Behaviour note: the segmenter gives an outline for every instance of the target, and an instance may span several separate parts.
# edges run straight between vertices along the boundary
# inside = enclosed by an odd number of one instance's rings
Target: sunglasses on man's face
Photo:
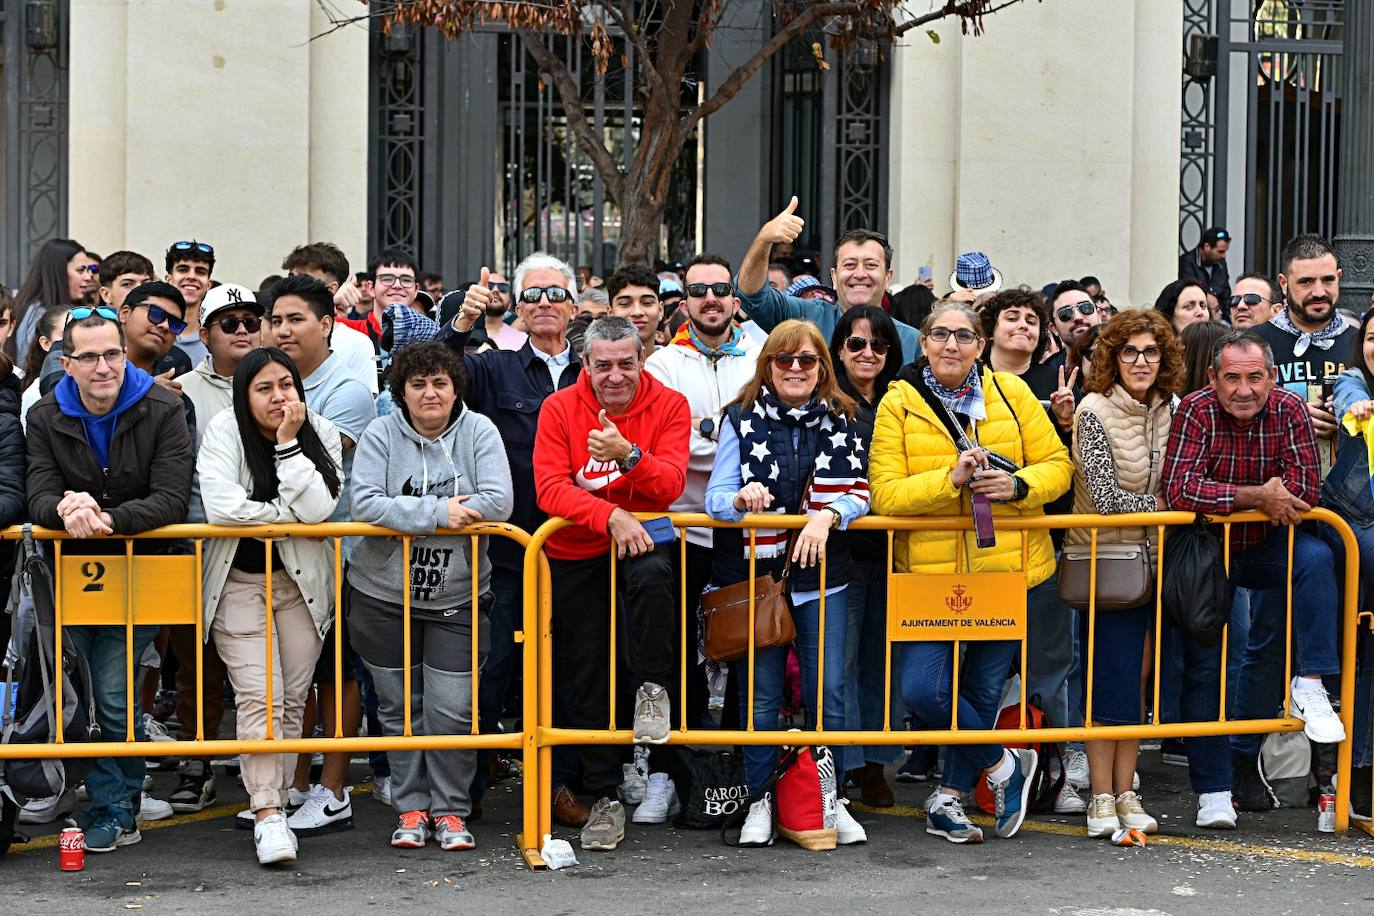
[[[86,265],[83,269],[93,274],[98,274],[100,269],[100,264],[91,263],[93,264]]]
[[[819,361],[819,356],[809,353],[799,354],[792,354],[780,353],[773,357],[774,365],[781,370],[787,370],[797,366],[808,371],[815,367]]]
[[[510,289],[510,284],[507,282],[489,282],[488,285],[489,290],[504,293],[509,293]]]
[[[173,334],[178,335],[185,331],[188,322],[174,315],[160,306],[148,303],[143,303],[147,309],[147,316],[150,323],[155,326],[165,324]]]
[[[712,284],[700,283],[691,283],[686,285],[685,290],[688,296],[694,298],[703,298],[707,295],[708,291],[718,298],[722,298],[732,295],[734,288],[730,282],[717,282]]]
[[[1055,314],[1059,321],[1066,322],[1073,320],[1075,310],[1082,315],[1087,316],[1094,314],[1097,310],[1097,305],[1090,300],[1084,300],[1077,303],[1060,307],[1056,310]]]
[[[1233,308],[1243,303],[1248,306],[1254,307],[1262,303],[1267,304],[1272,304],[1272,302],[1259,294],[1250,293],[1234,295],[1230,298],[1230,304]]]
[[[546,295],[550,303],[561,303],[569,301],[571,297],[569,292],[566,288],[549,286],[551,287],[528,287],[523,289],[520,294],[520,301],[526,304],[536,304]]]
[[[257,333],[261,326],[261,318],[254,316],[228,316],[218,320],[217,325],[225,334],[236,334],[241,326],[249,333]]]
[[[860,353],[867,347],[877,356],[883,356],[888,352],[889,346],[886,341],[875,338],[868,338],[861,336],[850,336],[845,339],[845,346],[848,351],[855,354]]]

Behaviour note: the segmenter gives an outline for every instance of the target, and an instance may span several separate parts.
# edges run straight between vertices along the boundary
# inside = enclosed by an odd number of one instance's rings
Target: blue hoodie
[[[85,407],[74,379],[70,376],[64,376],[55,388],[56,401],[62,412],[68,416],[81,419],[87,442],[97,457],[103,470],[109,467],[109,449],[119,416],[145,396],[154,383],[151,375],[131,364],[127,364],[122,385],[115,405],[108,413],[101,415],[92,414]]]

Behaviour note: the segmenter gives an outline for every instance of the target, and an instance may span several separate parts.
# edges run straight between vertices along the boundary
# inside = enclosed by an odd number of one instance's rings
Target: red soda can
[[[85,843],[83,830],[76,827],[66,827],[61,832],[59,840],[59,865],[61,870],[68,871],[79,871],[84,869],[85,861]]]
[[[1332,794],[1320,794],[1318,802],[1318,810],[1317,831],[1324,833],[1335,833],[1335,812],[1336,796]]]

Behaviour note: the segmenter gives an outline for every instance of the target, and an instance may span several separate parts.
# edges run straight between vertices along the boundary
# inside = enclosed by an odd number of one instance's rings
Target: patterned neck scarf
[[[1270,322],[1280,329],[1297,337],[1293,350],[1295,358],[1303,356],[1311,345],[1323,350],[1329,350],[1333,345],[1345,326],[1339,315],[1334,314],[1325,327],[1315,332],[1305,332],[1295,326],[1291,319],[1288,309],[1286,308],[1275,313]]]
[[[719,348],[712,348],[703,343],[697,335],[691,320],[686,321],[671,341],[671,345],[685,346],[694,349],[703,355],[713,364],[724,357],[745,356],[745,351],[740,345],[743,338],[743,332],[739,324],[731,323],[729,336]]]
[[[923,366],[923,379],[931,391],[955,414],[961,414],[976,420],[985,420],[987,415],[981,383],[981,365],[975,361],[961,387],[957,390],[950,389],[938,381],[928,363]]]

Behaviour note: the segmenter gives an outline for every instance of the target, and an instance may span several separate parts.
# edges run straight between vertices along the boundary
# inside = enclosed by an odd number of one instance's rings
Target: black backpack
[[[0,704],[0,744],[52,744],[56,735],[54,635],[54,594],[51,573],[26,524],[7,610],[12,616],[12,633],[3,658],[3,700]],[[90,759],[13,758],[0,760],[0,792],[6,809],[23,804],[27,799],[55,796],[80,784],[93,767]],[[97,723],[90,672],[85,656],[66,640],[61,651],[63,736],[66,743],[99,741],[102,733]],[[0,850],[8,847],[13,830],[7,809],[0,821]]]
[[[1163,579],[1161,597],[1162,608],[1165,619],[1199,646],[1206,648],[1218,645],[1223,628],[1229,619],[1232,593],[1224,562],[1224,550],[1220,541],[1211,531],[1204,515],[1198,514],[1193,524],[1179,530],[1169,532],[1165,538]]]

